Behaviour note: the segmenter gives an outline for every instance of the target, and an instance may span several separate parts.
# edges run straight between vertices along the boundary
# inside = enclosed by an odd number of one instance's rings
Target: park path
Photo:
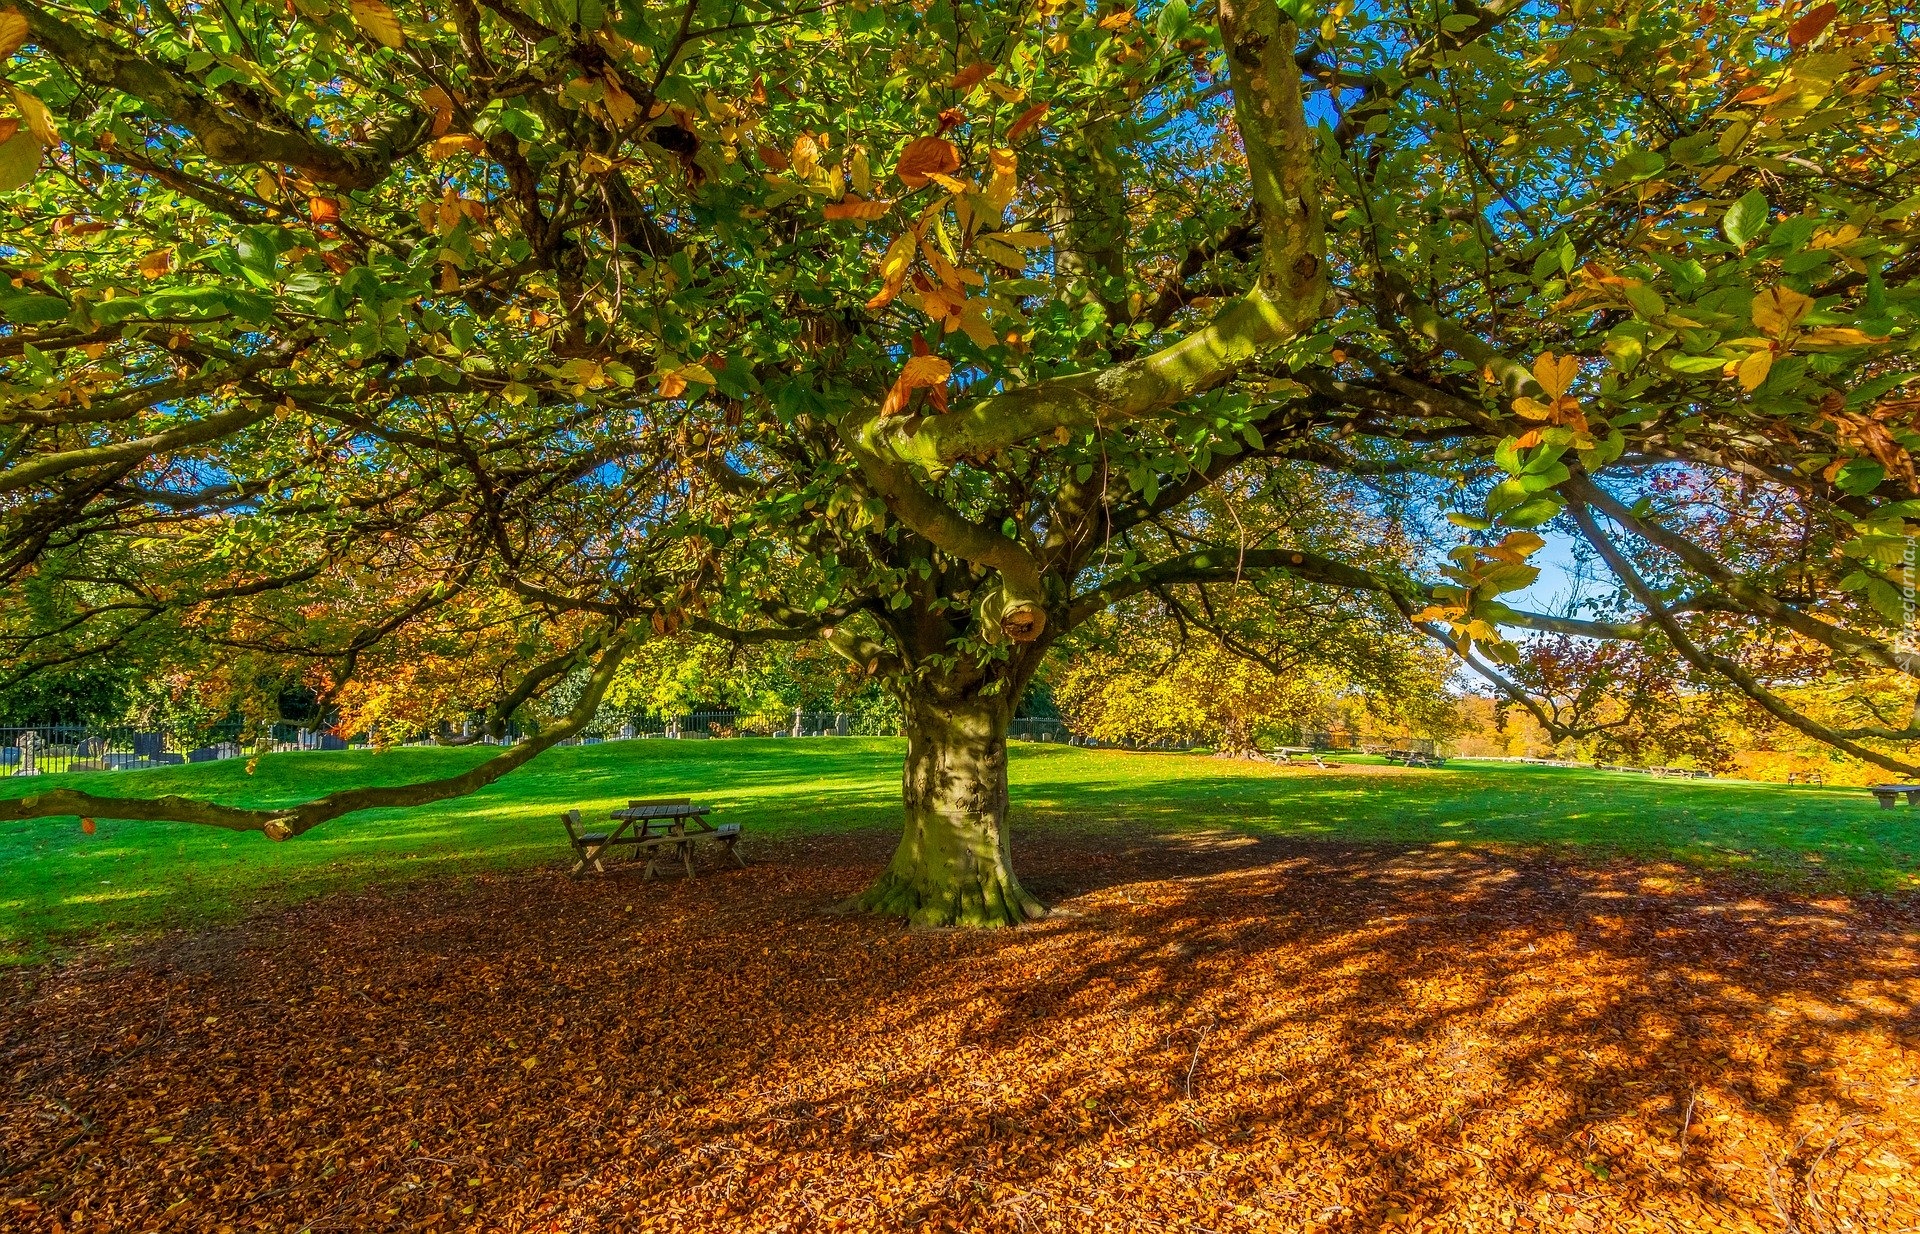
[[[1018,854],[1031,888],[1066,911],[1031,927],[996,934],[922,933],[824,911],[879,868],[889,839],[875,834],[758,845],[753,869],[647,886],[632,872],[576,884],[544,871],[314,901],[245,922],[0,976],[0,1230],[1000,1231],[1759,1230],[1892,1232],[1920,1228],[1920,910],[1914,900],[1804,898],[1649,864],[1581,865],[1487,850],[1051,831]]]

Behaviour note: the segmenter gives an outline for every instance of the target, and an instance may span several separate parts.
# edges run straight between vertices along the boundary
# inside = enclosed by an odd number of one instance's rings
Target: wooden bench
[[[606,869],[602,859],[609,850],[619,845],[638,846],[640,835],[624,835],[625,825],[610,832],[582,832],[582,814],[577,808],[562,813],[561,820],[568,834],[571,846],[576,854],[576,860],[569,873],[574,878],[580,877],[590,864],[596,872],[605,873]]]
[[[577,857],[570,876],[579,878],[590,865],[596,872],[606,873],[602,858],[608,850],[622,845],[633,848],[635,860],[643,853],[647,856],[645,878],[655,878],[662,855],[679,858],[689,878],[694,874],[692,856],[695,843],[709,840],[719,842],[740,867],[747,865],[735,848],[743,830],[739,824],[712,825],[704,819],[710,807],[692,804],[689,798],[630,801],[626,809],[613,812],[609,818],[619,824],[610,832],[582,833],[580,811],[572,810],[562,817]]]
[[[1874,795],[1882,808],[1894,808],[1897,796],[1904,795],[1909,806],[1920,805],[1920,785],[1876,785],[1869,788]]]
[[[1823,774],[1818,771],[1809,770],[1807,771],[1788,771],[1786,778],[1787,784],[1803,784],[1819,786],[1824,786]]]

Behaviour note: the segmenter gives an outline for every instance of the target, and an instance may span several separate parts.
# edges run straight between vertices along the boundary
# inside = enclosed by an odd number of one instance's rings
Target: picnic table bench
[[[1904,795],[1909,806],[1920,806],[1920,785],[1886,784],[1871,786],[1869,791],[1873,793],[1882,808],[1894,808],[1896,796]]]
[[[1785,779],[1788,784],[1802,784],[1824,786],[1824,779],[1822,771],[1789,771]]]
[[[693,877],[693,848],[703,840],[718,843],[743,868],[746,864],[735,847],[741,834],[740,824],[713,825],[705,819],[711,807],[692,804],[688,798],[630,801],[626,809],[612,812],[608,818],[618,824],[609,832],[582,833],[581,811],[574,809],[561,816],[577,858],[569,876],[579,879],[590,865],[596,872],[606,873],[602,858],[614,847],[631,846],[636,860],[644,852],[648,857],[644,878],[654,879],[662,855],[682,861],[687,878]]]

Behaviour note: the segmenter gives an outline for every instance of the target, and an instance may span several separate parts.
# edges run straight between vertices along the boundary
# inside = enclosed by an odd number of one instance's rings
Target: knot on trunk
[[[1004,585],[987,593],[981,600],[979,616],[982,636],[991,642],[1010,641],[1016,643],[1029,643],[1035,641],[1045,629],[1047,618],[1043,605],[1033,599],[1011,596]]]

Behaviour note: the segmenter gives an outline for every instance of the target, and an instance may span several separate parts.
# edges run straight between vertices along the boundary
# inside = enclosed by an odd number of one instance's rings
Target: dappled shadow
[[[1390,1221],[1431,1229],[1900,1229],[1920,1218],[1912,1167],[1920,1158],[1920,909],[1903,898],[1797,899],[1754,885],[1648,864],[1572,865],[1463,847],[1333,844],[1219,831],[1052,833],[1016,852],[1027,885],[1063,911],[1038,925],[999,934],[921,933],[825,911],[873,875],[892,840],[887,834],[758,843],[754,869],[644,885],[631,871],[574,885],[546,872],[320,902],[117,956],[0,977],[1,1151],[7,1219],[34,1228],[421,1229],[432,1221],[506,1229],[740,1228],[1370,1230]]]

